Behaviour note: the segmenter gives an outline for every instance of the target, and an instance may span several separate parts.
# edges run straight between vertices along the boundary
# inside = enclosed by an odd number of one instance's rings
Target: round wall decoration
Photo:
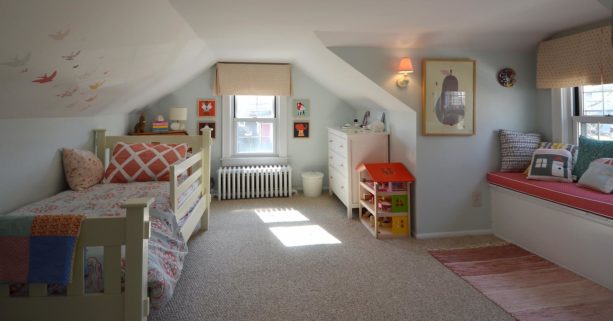
[[[503,68],[498,72],[497,79],[500,85],[506,87],[512,87],[515,85],[516,81],[515,77],[516,75],[515,71],[511,68]]]

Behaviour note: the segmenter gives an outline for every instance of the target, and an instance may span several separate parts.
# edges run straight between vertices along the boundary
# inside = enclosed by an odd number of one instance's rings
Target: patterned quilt
[[[180,233],[180,229],[170,208],[169,182],[139,182],[126,184],[98,184],[82,192],[70,191],[65,191],[54,196],[21,208],[6,215],[26,215],[50,213],[83,214],[89,217],[125,216],[125,210],[120,208],[121,204],[132,198],[155,198],[150,210],[151,234],[149,241],[148,278],[149,295],[152,308],[159,308],[171,298],[177,282],[180,276],[187,250],[187,245]],[[87,260],[86,292],[101,292],[103,283],[101,272],[103,268],[101,254],[88,249]]]

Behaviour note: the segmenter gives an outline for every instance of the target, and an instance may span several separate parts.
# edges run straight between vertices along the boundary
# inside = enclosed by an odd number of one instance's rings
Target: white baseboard
[[[460,231],[446,232],[424,233],[415,233],[415,238],[420,239],[445,238],[450,237],[471,236],[482,235],[488,235],[493,233],[491,229],[484,229],[482,230],[470,230]]]

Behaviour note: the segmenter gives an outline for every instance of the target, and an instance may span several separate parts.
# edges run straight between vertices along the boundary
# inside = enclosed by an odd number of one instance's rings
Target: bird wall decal
[[[53,81],[57,74],[57,73],[56,69],[51,75],[47,75],[47,73],[43,74],[45,75],[40,76],[36,79],[31,82],[42,83],[47,83]]]
[[[90,89],[92,90],[96,90],[104,84],[105,80],[104,80],[100,82],[97,82],[89,86]]]
[[[68,55],[60,56],[67,61],[71,61],[75,58],[80,54],[81,50],[79,50],[75,52],[72,52]]]
[[[70,33],[70,29],[66,29],[65,31],[58,31],[52,34],[49,34],[48,36],[55,40],[62,40]]]
[[[32,53],[28,53],[22,58],[21,59],[18,55],[14,58],[9,61],[1,62],[0,61],[0,65],[11,67],[22,67],[26,65],[29,61]]]

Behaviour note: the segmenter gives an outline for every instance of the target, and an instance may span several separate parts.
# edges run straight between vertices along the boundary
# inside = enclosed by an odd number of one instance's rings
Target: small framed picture
[[[198,117],[214,117],[216,114],[216,100],[214,99],[199,99],[197,104],[198,112]]]
[[[308,138],[309,136],[309,132],[310,126],[309,122],[294,122],[293,129],[294,134],[294,138]]]
[[[205,127],[208,127],[212,129],[211,132],[211,138],[215,138],[216,136],[216,124],[215,122],[211,122],[201,121],[199,122],[198,123],[198,134],[201,135],[202,135],[202,133],[201,129]]]
[[[302,119],[308,119],[310,114],[310,103],[309,99],[293,99],[292,109],[293,111],[293,118]]]

